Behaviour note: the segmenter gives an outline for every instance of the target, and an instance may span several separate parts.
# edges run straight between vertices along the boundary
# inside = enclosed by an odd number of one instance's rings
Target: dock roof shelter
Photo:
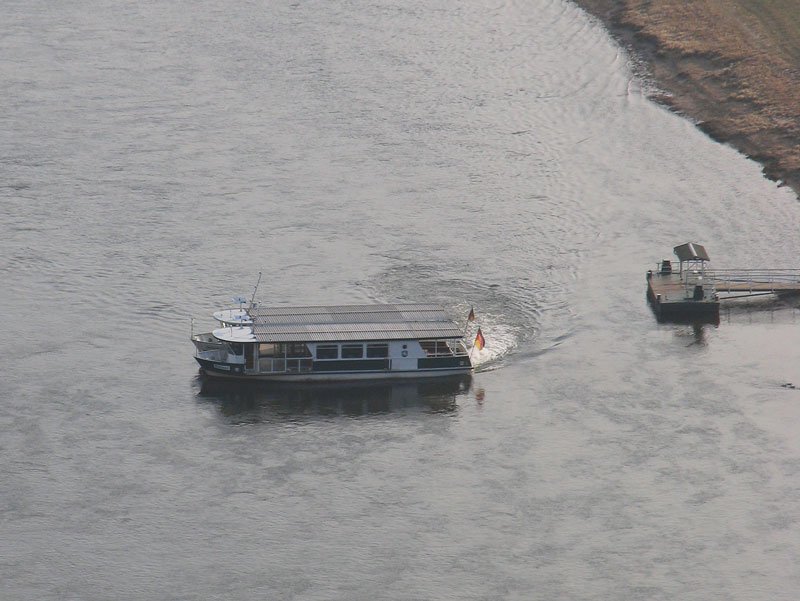
[[[691,261],[711,261],[706,250],[702,245],[694,243],[686,243],[681,245],[674,247],[673,251],[678,258],[680,262]]]
[[[249,312],[252,322],[252,332],[254,340],[262,343],[295,342],[382,341],[416,339],[455,339],[464,337],[462,329],[449,318],[441,306],[433,304],[373,304],[369,305],[254,307]]]
[[[702,273],[705,269],[705,263],[711,260],[704,246],[694,243],[686,243],[673,248],[674,254],[678,257],[680,264],[680,272],[683,273],[684,269],[684,262],[690,266],[693,265],[696,269],[699,262],[699,268]]]

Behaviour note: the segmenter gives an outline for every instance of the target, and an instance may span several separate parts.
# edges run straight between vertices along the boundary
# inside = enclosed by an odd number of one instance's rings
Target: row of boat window
[[[315,359],[350,359],[371,358],[389,358],[389,345],[385,343],[345,343],[341,344],[316,344]],[[263,358],[270,357],[305,358],[313,357],[306,344],[297,343],[275,344],[262,342],[259,346],[259,356]]]
[[[258,357],[267,358],[314,358],[321,360],[376,358],[389,358],[389,345],[385,343],[322,343],[315,346],[314,356],[305,343],[262,343],[258,345]],[[439,340],[437,341],[419,341],[420,346],[427,356],[448,356],[465,354],[463,347],[453,348],[447,341]],[[243,351],[241,344],[232,344],[234,354],[240,355]]]
[[[316,359],[359,359],[364,357],[364,344],[344,344],[340,345],[334,344],[318,344],[316,347]],[[388,344],[382,343],[366,344],[366,358],[387,358],[389,355],[389,349]],[[341,345],[341,355],[338,354]]]
[[[326,344],[316,344],[315,353],[315,358],[321,360],[341,359],[382,358],[389,358],[389,345],[385,343],[356,343]],[[312,354],[307,345],[303,343],[260,343],[258,347],[258,356],[264,358],[272,357],[277,358],[311,358]],[[445,341],[419,341],[420,346],[427,356],[450,356],[454,354],[465,354],[463,347],[455,349]],[[242,343],[229,343],[229,348],[232,353],[238,355],[243,354],[244,350]]]

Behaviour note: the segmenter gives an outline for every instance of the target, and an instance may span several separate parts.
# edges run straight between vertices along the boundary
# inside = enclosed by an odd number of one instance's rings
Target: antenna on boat
[[[258,275],[258,279],[253,292],[250,303],[250,307],[252,308],[254,304],[254,301],[259,284],[262,276],[262,272],[260,271]]]

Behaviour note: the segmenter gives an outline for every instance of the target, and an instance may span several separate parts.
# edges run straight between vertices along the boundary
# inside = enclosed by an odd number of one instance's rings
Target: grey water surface
[[[800,267],[800,205],[792,192],[762,178],[758,165],[705,137],[688,122],[648,101],[632,61],[594,20],[566,1],[213,1],[5,0],[0,21],[0,298],[4,340],[0,406],[0,598],[10,600],[628,600],[794,600],[800,596],[800,389],[800,314],[787,303],[726,311],[719,326],[657,325],[645,302],[645,272],[683,241],[704,242],[717,267]],[[188,339],[192,315],[201,330],[235,294],[251,295],[259,271],[264,272],[257,299],[266,304],[439,301],[461,321],[473,305],[488,344],[470,381],[321,388],[218,388],[201,381]]]

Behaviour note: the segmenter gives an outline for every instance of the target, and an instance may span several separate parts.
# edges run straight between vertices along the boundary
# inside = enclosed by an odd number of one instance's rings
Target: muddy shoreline
[[[646,74],[661,91],[650,95],[653,99],[684,115],[715,140],[728,144],[762,165],[765,176],[791,187],[800,198],[800,27],[793,29],[786,23],[800,23],[800,8],[789,2],[747,2],[741,0],[661,0],[657,3],[639,0],[576,0],[576,4],[602,21],[614,37],[643,63]]]

